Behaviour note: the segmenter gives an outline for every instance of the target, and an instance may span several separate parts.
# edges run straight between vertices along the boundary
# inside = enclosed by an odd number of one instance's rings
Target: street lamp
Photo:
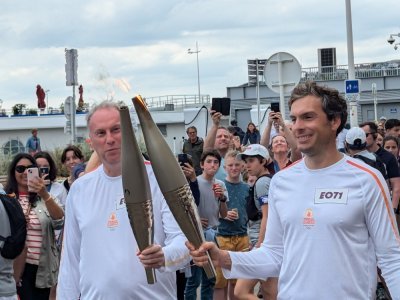
[[[46,99],[46,103],[47,111],[49,111],[48,100],[48,96],[49,98],[48,94],[50,91],[48,88],[46,91],[45,89]]]
[[[400,43],[396,43],[394,46],[394,49],[397,50],[398,48],[399,45],[400,47]]]
[[[199,103],[201,98],[200,89],[200,84],[199,67],[199,59],[198,55],[200,51],[198,48],[198,43],[196,40],[196,51],[192,51],[190,47],[188,50],[188,54],[194,54],[194,53],[196,54],[197,62],[197,71],[198,87],[198,91]]]

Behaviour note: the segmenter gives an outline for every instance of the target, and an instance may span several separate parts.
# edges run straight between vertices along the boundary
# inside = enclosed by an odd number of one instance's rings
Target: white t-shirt
[[[61,205],[64,209],[65,205],[65,204],[68,193],[64,185],[58,182],[52,182],[51,186],[50,191],[49,193],[54,197],[56,198],[57,203]]]
[[[376,261],[371,254],[375,253],[384,278],[394,299],[400,299],[400,240],[387,186],[381,174],[376,170],[357,160],[345,156],[340,161],[326,168],[315,170],[308,169],[303,160],[275,174],[272,180],[269,195],[269,211],[266,236],[262,246],[257,250],[247,253],[238,253],[230,252],[232,263],[231,271],[223,270],[226,278],[254,278],[254,274],[261,279],[279,276],[279,299],[375,299],[375,282],[371,278],[376,275]]]
[[[190,259],[185,243],[186,239],[177,224],[166,203],[156,182],[151,166],[146,163],[153,200],[154,228],[154,243],[162,246],[167,266],[156,271],[157,284],[149,285],[146,280],[145,271],[136,254],[138,247],[130,225],[125,204],[121,176],[115,177],[110,177],[105,174],[102,166],[96,170],[83,176],[74,182],[68,196],[66,206],[65,228],[62,255],[58,282],[57,299],[71,300],[79,298],[83,300],[91,299],[96,300],[133,299],[176,299],[175,271],[187,265]]]

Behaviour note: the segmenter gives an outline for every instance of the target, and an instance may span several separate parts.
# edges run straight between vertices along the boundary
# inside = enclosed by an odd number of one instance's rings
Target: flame
[[[131,86],[127,80],[123,78],[119,78],[121,79],[115,79],[115,85],[124,92],[128,93],[131,90]]]
[[[136,95],[133,99],[132,97],[132,101],[135,102],[136,102],[141,105],[141,106],[147,110],[147,104],[145,100],[145,99],[142,98],[141,95]]]

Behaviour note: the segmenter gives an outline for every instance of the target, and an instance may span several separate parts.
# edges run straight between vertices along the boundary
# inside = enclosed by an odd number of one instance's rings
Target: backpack
[[[266,174],[257,178],[257,179],[253,185],[249,189],[249,194],[246,199],[246,209],[247,215],[249,220],[254,221],[260,220],[262,217],[262,213],[257,207],[254,200],[255,190],[256,184],[259,179],[263,177],[267,177],[272,178],[272,174]]]
[[[0,241],[4,241],[3,245],[0,249],[1,256],[7,259],[14,259],[21,254],[24,248],[27,234],[26,219],[21,206],[17,199],[9,196],[9,195],[0,194],[1,203],[2,202],[9,219],[11,231],[11,235],[7,237],[0,236]]]
[[[387,179],[387,173],[385,164],[377,157],[376,156],[376,161],[373,160],[362,155],[356,155],[358,154],[352,156],[355,158],[361,160],[368,165],[376,169],[381,172],[382,176],[386,179]]]

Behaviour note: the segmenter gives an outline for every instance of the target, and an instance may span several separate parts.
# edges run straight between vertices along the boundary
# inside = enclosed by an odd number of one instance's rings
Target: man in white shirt
[[[215,265],[221,266],[227,278],[263,278],[279,276],[278,299],[374,299],[376,282],[372,277],[377,275],[372,271],[377,263],[394,299],[400,299],[400,239],[390,202],[388,188],[382,176],[378,171],[339,152],[336,148],[336,134],[342,130],[347,118],[347,104],[338,91],[326,87],[318,86],[313,81],[296,86],[289,102],[293,124],[292,129],[300,151],[305,155],[303,159],[276,174],[271,181],[269,197],[269,213],[265,240],[259,249],[246,253],[236,253],[220,250],[212,244],[206,243],[197,249],[187,242],[195,263],[201,266],[206,263],[205,249],[209,251]]]
[[[188,251],[184,245],[186,239],[180,230],[160,191],[150,164],[146,163],[153,200],[154,228],[154,244],[138,253],[138,247],[131,228],[124,200],[121,175],[121,128],[118,107],[115,103],[106,101],[93,108],[87,117],[87,121],[92,145],[102,163],[100,167],[75,181],[67,197],[65,230],[57,293],[57,299],[91,299],[95,300],[122,299],[176,299],[175,271],[185,266],[189,261]],[[152,285],[147,284],[144,267],[156,268],[156,283]]]

